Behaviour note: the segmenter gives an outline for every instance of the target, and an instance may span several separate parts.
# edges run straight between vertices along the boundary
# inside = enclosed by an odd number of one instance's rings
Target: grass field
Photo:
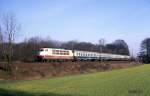
[[[83,75],[70,76],[54,78],[52,79],[35,80],[27,81],[0,81],[0,96],[150,96],[150,65],[146,64],[148,65],[143,65],[135,67],[125,69],[121,69],[112,71],[95,73]]]

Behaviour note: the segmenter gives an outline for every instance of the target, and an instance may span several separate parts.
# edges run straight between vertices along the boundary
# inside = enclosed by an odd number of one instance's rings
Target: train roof
[[[49,49],[62,50],[68,50],[70,49],[58,48],[50,48],[44,47],[46,48],[39,48],[42,49]],[[106,53],[101,53],[102,54],[111,55],[124,56],[131,56],[129,55],[124,55],[118,54]],[[100,52],[87,51],[79,50],[72,50],[75,51],[83,52],[96,53],[100,53]],[[71,49],[70,51],[72,51]]]
[[[100,54],[111,55],[124,56],[131,56],[129,55],[124,55],[118,54],[106,53],[102,53]],[[74,51],[84,52],[95,53],[101,53],[99,52],[87,51],[75,50]]]
[[[69,49],[57,48],[50,48],[44,47],[46,48],[39,48],[42,49],[50,49],[61,50],[69,50]]]

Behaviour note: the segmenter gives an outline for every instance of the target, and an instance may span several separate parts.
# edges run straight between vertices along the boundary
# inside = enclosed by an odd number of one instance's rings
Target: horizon
[[[150,25],[150,12],[149,14],[150,6],[150,1],[146,0],[121,0],[123,1],[117,0],[38,0],[38,2],[35,0],[15,0],[11,1],[7,0],[0,0],[0,14],[7,12],[12,12],[15,14],[18,21],[21,25],[21,35],[17,41],[22,41],[26,38],[29,38],[37,36],[43,38],[50,38],[54,40],[63,41],[67,41],[74,40],[94,43],[98,43],[98,39],[104,38],[106,41],[106,43],[111,43],[118,39],[123,39],[128,44],[130,51],[131,55],[133,51],[134,56],[136,56],[140,48],[141,41],[150,36],[150,31],[149,33],[150,27],[147,25]]]

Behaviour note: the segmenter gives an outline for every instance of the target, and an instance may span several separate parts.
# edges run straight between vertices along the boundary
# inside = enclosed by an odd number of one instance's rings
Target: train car
[[[98,60],[99,58],[99,54],[96,52],[82,51],[75,50],[74,53],[74,59],[76,60],[80,60],[82,61],[85,60],[83,61],[88,60]]]
[[[55,48],[41,48],[38,52],[36,57],[38,61],[42,61],[45,60],[43,61],[50,60],[73,60],[74,59],[73,56],[72,50],[59,49]]]
[[[110,60],[130,60],[130,56],[124,55],[113,54],[109,54],[110,58]]]
[[[99,57],[100,55],[100,60],[107,60],[105,61],[110,60],[112,59],[111,54],[105,53],[98,53],[100,54]]]

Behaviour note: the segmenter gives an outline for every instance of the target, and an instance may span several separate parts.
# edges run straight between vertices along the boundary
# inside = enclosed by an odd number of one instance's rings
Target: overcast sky
[[[127,42],[129,46],[131,51],[135,54],[138,52],[141,41],[145,38],[150,37],[150,0],[0,0],[0,13],[13,12],[22,26],[20,41],[26,38],[37,36],[44,38],[51,37],[51,39],[62,41],[76,40],[80,41],[84,41],[88,42],[97,43],[100,38],[105,38],[107,44],[117,39],[122,39]]]

